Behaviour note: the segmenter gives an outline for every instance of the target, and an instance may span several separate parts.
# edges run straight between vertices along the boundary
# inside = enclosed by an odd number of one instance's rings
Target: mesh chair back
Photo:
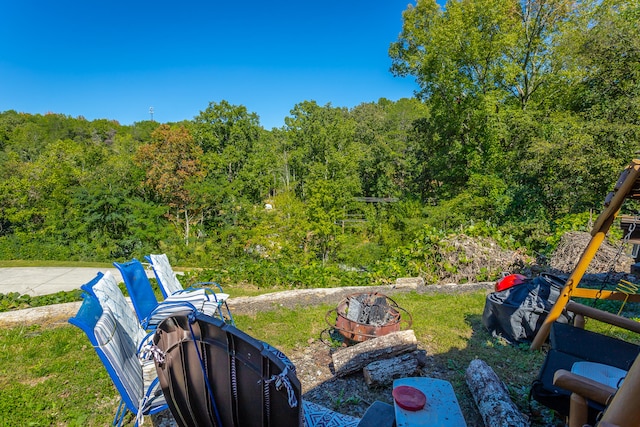
[[[95,296],[103,307],[108,307],[118,322],[122,325],[126,334],[133,338],[136,348],[147,335],[140,325],[135,313],[127,301],[124,295],[118,286],[115,277],[108,271],[104,273],[98,273],[96,277],[86,284],[81,286],[83,290]]]
[[[114,266],[119,270],[123,278],[126,287],[133,304],[136,313],[141,324],[146,324],[146,321],[158,305],[158,301],[156,297],[143,265],[136,259],[123,263],[113,262]]]
[[[151,263],[160,288],[165,298],[171,295],[181,291],[184,289],[177,277],[171,266],[168,258],[166,254],[152,254],[145,258]]]
[[[70,323],[80,328],[87,336],[90,341],[122,398],[123,402],[128,410],[137,415],[139,411],[143,413],[154,413],[167,408],[163,395],[156,395],[154,399],[145,400],[145,404],[139,409],[139,405],[145,395],[144,384],[141,365],[136,354],[136,347],[131,337],[127,335],[108,307],[101,307],[97,298],[90,294],[83,294],[84,300],[76,316],[69,319]]]

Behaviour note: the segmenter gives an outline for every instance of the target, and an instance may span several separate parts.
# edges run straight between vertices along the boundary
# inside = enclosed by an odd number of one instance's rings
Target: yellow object
[[[557,320],[572,296],[589,298],[640,301],[640,295],[634,294],[627,294],[617,291],[600,291],[596,289],[580,289],[578,286],[587,268],[593,259],[618,213],[625,199],[629,198],[640,199],[640,160],[634,159],[621,174],[612,192],[605,199],[605,209],[598,217],[591,232],[592,238],[562,290],[558,299],[552,308],[534,339],[531,345],[531,349],[539,349],[548,337],[552,323]]]
[[[626,296],[617,314],[620,315],[626,303],[631,295],[635,295],[639,289],[637,285],[622,279],[616,288],[616,291],[620,292]]]

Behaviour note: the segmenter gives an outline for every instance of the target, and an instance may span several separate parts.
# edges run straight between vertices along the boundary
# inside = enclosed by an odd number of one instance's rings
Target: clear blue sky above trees
[[[164,0],[148,2],[118,0],[102,3],[67,0],[48,2],[27,0],[3,4],[0,23],[0,111],[11,110],[30,113],[53,112],[90,119],[107,118],[126,124],[150,119],[149,108],[154,107],[154,119],[161,122],[189,120],[205,109],[210,101],[219,102],[223,99],[257,113],[266,128],[280,127],[294,105],[305,100],[316,100],[318,104],[351,107],[383,97],[393,100],[411,96],[417,87],[412,79],[393,77],[390,72],[389,44],[397,39],[402,26],[402,12],[412,0],[328,0],[311,2],[287,1],[195,1],[169,2]]]

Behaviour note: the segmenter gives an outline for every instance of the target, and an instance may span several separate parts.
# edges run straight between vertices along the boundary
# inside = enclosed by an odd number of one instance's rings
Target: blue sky
[[[349,108],[384,97],[393,100],[412,96],[417,87],[413,79],[393,77],[390,72],[389,44],[397,39],[402,25],[402,13],[413,0],[231,1],[166,1],[114,0],[109,2],[20,0],[5,3],[0,14],[0,111],[11,110],[35,114],[51,112],[94,119],[114,119],[124,124],[150,119],[149,108],[153,107],[155,120],[161,122],[190,120],[212,102],[228,101],[258,114],[264,128],[280,127],[295,104],[307,100]]]

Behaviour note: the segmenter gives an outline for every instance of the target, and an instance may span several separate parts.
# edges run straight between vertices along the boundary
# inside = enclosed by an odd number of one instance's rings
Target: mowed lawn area
[[[109,425],[119,401],[119,395],[85,335],[79,329],[63,322],[49,325],[28,325],[0,329],[0,426],[98,426]],[[486,295],[484,291],[461,294],[421,294],[413,292],[393,296],[396,302],[412,314],[414,331],[421,347],[433,358],[434,376],[448,379],[453,385],[465,415],[477,419],[477,411],[464,380],[464,373],[471,360],[479,358],[487,362],[507,385],[512,398],[524,412],[529,410],[528,397],[530,384],[537,375],[544,357],[542,352],[530,351],[527,346],[511,346],[493,337],[484,329],[481,320]],[[320,339],[321,332],[326,329],[325,314],[332,307],[327,305],[264,312],[251,316],[236,316],[237,326],[257,338],[265,341],[289,354],[307,346],[310,339]],[[551,425],[556,422],[550,414],[534,420],[534,425]]]

